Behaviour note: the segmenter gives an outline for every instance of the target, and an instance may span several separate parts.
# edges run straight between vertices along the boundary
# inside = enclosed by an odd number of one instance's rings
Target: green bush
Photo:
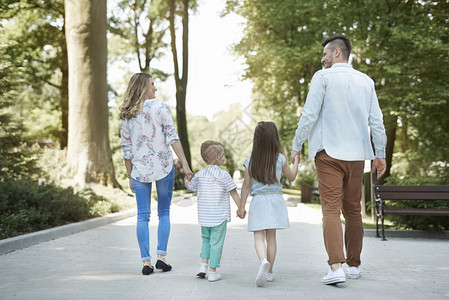
[[[84,220],[96,216],[90,212],[95,200],[95,199],[83,197],[79,193],[75,193],[72,188],[62,188],[52,184],[40,185],[36,181],[22,180],[5,180],[0,182],[0,237],[1,239],[35,231]]]

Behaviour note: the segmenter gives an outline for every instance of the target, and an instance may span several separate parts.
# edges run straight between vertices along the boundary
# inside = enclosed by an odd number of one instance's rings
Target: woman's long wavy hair
[[[276,176],[276,165],[279,153],[280,153],[281,149],[280,141],[277,128],[275,124],[276,123],[260,121],[255,129],[253,141],[253,147],[248,168],[251,176],[253,178],[257,181],[264,184],[272,184],[280,182]]]
[[[124,120],[124,118],[128,120],[137,116],[137,115],[141,110],[143,104],[147,97],[147,91],[149,87],[149,79],[152,78],[151,75],[144,73],[135,73],[131,78],[129,83],[124,97],[124,101],[120,108],[120,119]]]

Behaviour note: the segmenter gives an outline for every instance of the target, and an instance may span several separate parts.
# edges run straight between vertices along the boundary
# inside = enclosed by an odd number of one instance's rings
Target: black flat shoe
[[[172,266],[160,260],[157,260],[156,265],[156,269],[160,269],[165,272],[172,270]]]
[[[145,275],[151,275],[149,274],[153,273],[154,269],[155,268],[151,266],[151,267],[147,265],[145,265],[142,270],[142,274]]]

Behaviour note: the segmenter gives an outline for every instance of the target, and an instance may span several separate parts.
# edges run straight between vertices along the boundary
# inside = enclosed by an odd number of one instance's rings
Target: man
[[[349,278],[360,278],[360,256],[362,248],[363,230],[360,205],[364,167],[364,160],[374,160],[372,172],[377,170],[378,178],[384,174],[386,167],[385,154],[386,138],[382,115],[376,94],[373,81],[367,75],[355,70],[348,63],[351,47],[349,39],[343,35],[336,35],[327,39],[322,44],[324,48],[321,62],[325,68],[314,74],[295,136],[291,158],[299,155],[304,141],[309,138],[308,146],[309,160],[314,158],[318,177],[323,217],[323,234],[325,247],[328,254],[329,272],[321,281],[325,284],[333,284],[345,282],[346,277],[341,265],[346,262],[348,266],[347,271]],[[340,218],[340,209],[345,219],[345,234],[344,239],[346,251],[345,259],[343,247],[343,233]],[[369,130],[371,130],[375,151],[374,156]]]

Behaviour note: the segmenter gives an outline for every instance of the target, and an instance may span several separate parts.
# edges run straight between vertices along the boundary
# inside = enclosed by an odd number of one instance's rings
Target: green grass
[[[173,193],[173,197],[176,197],[188,194],[189,193],[191,193],[188,190],[184,189],[182,190],[174,190]]]
[[[289,195],[296,196],[300,196],[301,194],[300,190],[292,189],[283,188],[282,191],[282,193]]]

